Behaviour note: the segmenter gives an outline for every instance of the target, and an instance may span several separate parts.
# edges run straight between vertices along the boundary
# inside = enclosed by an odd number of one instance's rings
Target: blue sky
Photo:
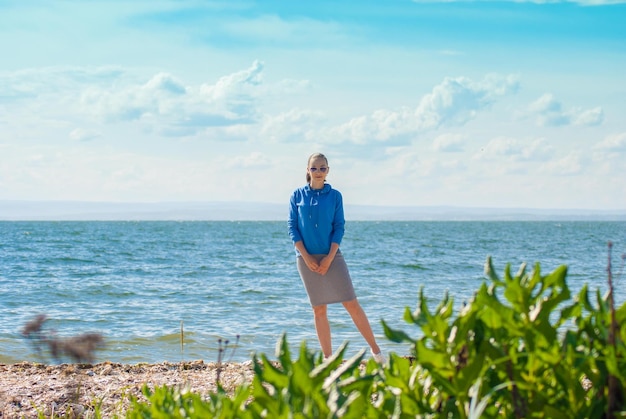
[[[0,8],[0,200],[75,200],[129,202],[182,201],[238,201],[286,203],[293,189],[303,184],[307,156],[320,150],[330,159],[329,183],[341,190],[347,203],[360,205],[626,209],[626,2],[597,0],[576,2],[402,1],[289,2],[285,1],[98,1],[2,0]]]

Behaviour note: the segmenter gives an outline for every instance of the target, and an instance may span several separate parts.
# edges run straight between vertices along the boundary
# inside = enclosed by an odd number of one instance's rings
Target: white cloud
[[[562,103],[555,98],[553,94],[546,93],[529,105],[529,110],[536,118],[537,125],[542,126],[554,126],[577,125],[593,126],[602,124],[604,118],[604,113],[601,107],[597,107],[589,109],[579,109],[575,108],[567,109],[563,109]]]
[[[102,137],[102,134],[99,132],[91,130],[87,130],[80,128],[76,128],[70,132],[69,137],[71,140],[78,141],[89,141],[97,139]]]
[[[586,110],[574,111],[574,114],[572,116],[572,123],[575,125],[582,125],[589,126],[600,125],[604,120],[604,113],[601,107],[597,107],[590,109]]]
[[[466,77],[446,78],[429,93],[422,98],[418,106],[414,109],[404,107],[395,111],[387,110],[378,110],[367,116],[358,116],[335,129],[331,133],[331,138],[338,138],[358,143],[366,143],[372,141],[379,141],[384,142],[396,139],[405,142],[419,132],[444,126],[460,126],[475,118],[478,113],[492,105],[499,98],[514,93],[518,90],[519,84],[515,75],[503,76],[491,74],[480,81],[474,81]]]
[[[626,152],[626,132],[621,132],[623,133],[613,134],[608,136],[594,147],[595,149],[603,151],[616,152]]]
[[[360,144],[376,141],[384,142],[389,140],[415,131],[413,124],[413,113],[409,108],[404,108],[396,111],[382,110],[375,111],[369,116],[361,116],[355,117],[338,127],[331,129],[326,136],[330,142],[347,140]]]
[[[267,167],[262,167],[263,157],[253,153],[242,159],[227,159],[219,155],[206,159],[186,159],[175,156],[159,156],[108,149],[88,149],[81,147],[61,150],[57,147],[44,146],[27,149],[11,146],[0,158],[0,176],[3,186],[1,192],[12,199],[31,199],[34,192],[36,199],[49,200],[128,201],[227,200],[264,200],[263,196],[269,197],[269,201],[277,201],[271,192],[261,190],[258,185],[252,190],[242,186],[246,184],[256,184],[268,178],[254,174],[241,175],[242,167],[262,169],[264,174]],[[9,158],[21,162],[16,165],[10,164]]]
[[[129,121],[155,117],[169,125],[195,126],[200,127],[234,124],[253,118],[256,113],[254,87],[260,84],[260,73],[263,66],[256,61],[250,69],[222,77],[215,85],[205,84],[198,87],[187,87],[173,76],[166,73],[158,73],[143,85],[127,85],[119,88],[97,87],[87,89],[82,96],[82,103],[86,108],[105,120],[120,121]]]
[[[320,150],[328,153],[336,167],[332,181],[349,191],[352,203],[401,203],[405,205],[456,201],[458,194],[469,204],[480,198],[470,192],[474,185],[498,181],[520,185],[523,178],[536,183],[540,174],[550,183],[556,178],[573,179],[586,172],[584,143],[572,141],[575,152],[558,148],[564,137],[553,129],[547,135],[537,127],[528,132],[511,117],[508,99],[520,87],[514,76],[488,76],[478,81],[465,77],[447,78],[430,89],[411,107],[383,108],[367,114],[344,117],[330,101],[326,107],[311,107],[302,91],[321,89],[307,80],[287,79],[265,82],[263,64],[257,61],[247,68],[214,78],[215,82],[187,83],[173,74],[163,71],[140,75],[137,70],[107,69],[48,69],[50,84],[45,84],[45,71],[13,73],[17,88],[0,87],[14,96],[4,98],[0,106],[11,104],[12,110],[27,124],[14,122],[14,117],[0,120],[0,129],[4,124],[24,137],[24,126],[32,126],[26,138],[40,138],[44,146],[12,159],[5,151],[20,143],[10,138],[0,154],[0,194],[17,198],[37,195],[42,199],[65,199],[116,200],[280,200],[302,180],[302,165],[308,153]],[[566,110],[553,96],[544,96],[533,104],[533,114],[565,115],[571,124],[588,123],[602,115],[600,108],[583,111]],[[594,148],[598,155],[624,148],[624,133],[606,138]],[[614,173],[620,168],[618,159],[605,159],[604,173]],[[486,142],[481,152],[475,152],[479,138],[501,131],[505,133]],[[426,193],[420,197],[404,193],[407,183]],[[372,187],[384,191],[385,200],[371,194]],[[272,179],[271,191],[266,188],[267,179]],[[17,171],[12,161],[21,162]],[[61,141],[69,137],[74,144]]]
[[[434,140],[433,145],[433,150],[441,152],[459,152],[464,151],[463,136],[459,134],[444,134],[439,136]]]
[[[254,94],[254,88],[262,84],[262,78],[263,64],[258,61],[254,61],[251,67],[245,70],[221,77],[215,85],[203,84],[200,89],[200,93],[210,102],[223,100],[224,101],[235,100],[243,98],[245,100]]]
[[[474,157],[480,160],[494,160],[505,159],[509,161],[520,162],[530,162],[545,161],[552,157],[554,153],[554,148],[548,144],[544,139],[537,139],[530,141],[526,141],[508,137],[497,137],[488,142]]]
[[[573,2],[580,4],[584,6],[600,6],[611,5],[622,4],[626,3],[626,0],[569,0]]]
[[[187,91],[186,87],[177,79],[173,76],[169,74],[165,73],[159,73],[153,76],[151,80],[146,83],[145,89],[154,91],[158,95],[160,91],[166,94],[177,95],[184,95]]]
[[[64,94],[75,92],[79,86],[95,84],[100,85],[107,85],[124,78],[125,73],[122,69],[111,66],[105,66],[96,68],[84,67],[57,67],[30,68],[9,72],[0,72],[0,97],[31,99],[42,96]]]
[[[318,111],[305,110],[296,108],[276,115],[266,115],[258,132],[261,137],[271,142],[282,142],[311,141],[315,139],[321,127],[326,123],[326,119],[322,113]]]
[[[111,67],[89,68],[58,67],[26,70],[0,74],[0,108],[10,106],[14,121],[19,113],[33,123],[61,126],[83,124],[87,116],[92,124],[110,125],[131,123],[137,124],[154,133],[169,137],[195,136],[208,128],[252,124],[264,119],[261,106],[263,99],[300,92],[307,88],[309,82],[293,80],[281,80],[274,84],[266,85],[263,81],[263,64],[255,60],[249,68],[223,76],[214,83],[187,85],[174,75],[164,72],[159,72],[146,78],[136,74],[134,70],[125,70]],[[95,134],[95,132],[76,131],[69,135],[71,139],[84,141]]]
[[[580,152],[571,152],[561,158],[547,162],[541,167],[540,172],[547,175],[566,176],[571,176],[580,174],[583,170],[582,159]]]
[[[464,77],[452,78],[445,78],[443,82],[435,87],[431,93],[422,98],[419,105],[415,111],[415,116],[418,128],[423,129],[438,127],[445,124],[456,125],[462,125],[476,116],[477,112],[491,105],[500,97],[516,92],[519,84],[515,76],[488,75],[482,81],[476,82]]]
[[[272,166],[272,162],[264,153],[258,152],[254,152],[244,155],[237,156],[230,159],[226,162],[225,166],[232,169],[264,169]]]

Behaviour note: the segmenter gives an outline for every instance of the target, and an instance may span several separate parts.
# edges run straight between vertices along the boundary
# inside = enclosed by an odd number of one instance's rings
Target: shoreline
[[[129,406],[129,394],[145,401],[142,390],[145,383],[152,388],[164,385],[185,387],[194,392],[204,395],[217,391],[217,381],[218,371],[220,384],[228,392],[232,392],[236,387],[245,382],[251,382],[254,375],[252,361],[221,363],[212,362],[206,363],[202,360],[194,361],[128,364],[106,362],[91,364],[66,364],[52,365],[27,362],[12,364],[0,364],[0,418],[37,418],[41,412],[47,417],[53,414],[62,417],[72,412],[77,417],[89,416],[95,409],[97,403],[102,417],[110,417],[116,414],[122,416]]]

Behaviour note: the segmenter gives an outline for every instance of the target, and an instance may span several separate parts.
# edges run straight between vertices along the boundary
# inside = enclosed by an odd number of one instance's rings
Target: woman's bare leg
[[[342,303],[343,305],[350,315],[355,325],[366,341],[374,354],[380,353],[380,349],[376,342],[371,326],[365,313],[357,299],[356,299]]]
[[[317,306],[313,306],[315,326],[319,342],[323,353],[326,358],[332,355],[332,351],[331,334],[330,327],[327,315],[327,305],[319,305]]]

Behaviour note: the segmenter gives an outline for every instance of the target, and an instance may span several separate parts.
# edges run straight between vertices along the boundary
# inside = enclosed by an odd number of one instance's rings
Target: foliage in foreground
[[[284,335],[278,344],[277,361],[271,362],[264,354],[253,358],[255,372],[253,383],[239,386],[231,396],[221,389],[205,398],[176,388],[160,387],[153,390],[143,388],[149,402],[143,403],[133,399],[127,418],[261,418],[339,418],[408,418],[417,417],[494,418],[585,418],[626,417],[626,303],[617,310],[613,310],[611,295],[591,294],[586,286],[572,299],[566,280],[566,266],[542,277],[539,264],[529,274],[524,264],[514,276],[507,265],[502,279],[497,277],[489,258],[485,270],[491,284],[484,283],[469,302],[454,316],[453,301],[446,296],[432,312],[421,290],[416,311],[406,310],[404,320],[418,328],[420,337],[413,338],[403,331],[393,330],[383,322],[386,336],[396,342],[408,342],[411,346],[412,356],[408,358],[391,354],[388,365],[380,368],[372,359],[361,369],[362,352],[344,361],[345,345],[329,360],[323,361],[321,354],[311,353],[303,342],[297,358],[293,361]]]
[[[492,284],[483,284],[470,303],[464,306],[457,317],[453,318],[453,301],[447,297],[431,312],[421,291],[417,311],[405,311],[405,320],[421,329],[423,336],[415,340],[401,331],[394,331],[385,325],[386,335],[395,342],[410,342],[414,347],[415,365],[410,368],[400,362],[385,372],[388,386],[401,388],[401,410],[408,415],[430,413],[438,416],[469,417],[496,417],[597,418],[615,415],[619,412],[626,418],[625,392],[626,388],[626,304],[614,312],[616,322],[612,322],[611,298],[595,293],[595,305],[586,285],[572,300],[566,280],[566,267],[562,266],[542,277],[539,264],[528,274],[524,264],[514,276],[507,265],[502,280],[495,273],[489,258],[485,271]],[[611,401],[615,408],[610,415],[607,410]]]
[[[253,358],[255,375],[251,384],[244,384],[236,388],[234,395],[230,396],[218,385],[218,391],[205,400],[199,395],[176,388],[164,386],[151,390],[145,385],[143,391],[149,403],[140,403],[136,397],[131,399],[131,409],[127,414],[127,418],[233,418],[253,418],[268,417],[275,418],[292,417],[311,418],[334,417],[360,418],[369,410],[374,412],[375,407],[370,401],[371,390],[375,387],[372,382],[379,377],[376,364],[371,360],[363,372],[360,367],[364,352],[362,351],[348,360],[342,360],[347,346],[344,344],[330,359],[323,361],[320,354],[309,351],[303,342],[297,360],[292,360],[285,335],[282,336],[277,351],[278,361],[271,361],[263,354]]]

